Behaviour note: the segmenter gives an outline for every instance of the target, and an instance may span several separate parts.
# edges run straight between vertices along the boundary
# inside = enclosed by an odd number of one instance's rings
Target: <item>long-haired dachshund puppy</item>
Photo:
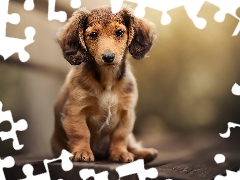
[[[132,10],[128,7],[123,7],[120,12],[113,14],[110,7],[103,6],[90,12],[85,9],[80,9],[73,13],[67,24],[58,32],[58,42],[62,50],[65,59],[72,65],[73,65],[62,88],[55,105],[55,130],[52,139],[52,147],[53,151],[56,156],[60,154],[62,149],[69,150],[74,156],[71,157],[72,161],[94,161],[94,159],[100,159],[107,158],[111,161],[124,162],[131,162],[135,159],[143,159],[147,162],[153,160],[157,155],[157,150],[150,148],[142,148],[136,141],[132,132],[135,120],[135,107],[137,100],[138,94],[136,81],[133,75],[129,64],[126,58],[128,50],[134,59],[142,59],[150,49],[155,36],[155,29],[152,23],[134,16]]]

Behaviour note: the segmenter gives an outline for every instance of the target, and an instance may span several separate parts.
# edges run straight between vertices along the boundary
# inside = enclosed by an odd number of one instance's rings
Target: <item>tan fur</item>
[[[156,157],[157,153],[156,149],[146,148],[142,148],[136,141],[132,133],[135,120],[135,108],[138,96],[137,85],[126,56],[128,49],[130,53],[134,58],[139,59],[143,58],[150,48],[154,37],[154,28],[152,24],[143,19],[138,19],[132,15],[132,10],[126,7],[116,14],[112,14],[110,7],[102,7],[89,12],[84,9],[77,10],[58,34],[58,41],[62,49],[64,57],[72,64],[77,66],[73,66],[69,73],[58,97],[55,107],[55,130],[52,139],[52,147],[53,151],[56,156],[60,155],[62,149],[67,149],[75,156],[71,157],[73,161],[92,161],[95,159],[103,159],[108,157],[110,161],[130,162],[136,159],[143,158],[146,162],[152,160]],[[105,52],[110,52],[115,54],[113,62],[109,63],[104,62],[102,57]],[[90,34],[94,32],[98,34],[97,39],[93,39]],[[124,31],[120,37],[115,34],[119,30]]]

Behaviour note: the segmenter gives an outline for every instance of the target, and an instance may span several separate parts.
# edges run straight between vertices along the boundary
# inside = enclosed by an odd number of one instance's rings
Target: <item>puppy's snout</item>
[[[113,52],[108,51],[102,54],[102,58],[105,63],[112,63],[114,61],[115,55]]]

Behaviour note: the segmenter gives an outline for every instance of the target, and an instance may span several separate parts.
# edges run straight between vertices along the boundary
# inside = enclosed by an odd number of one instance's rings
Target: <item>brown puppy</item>
[[[145,20],[134,17],[131,9],[127,7],[123,7],[119,13],[112,14],[110,7],[101,7],[90,12],[84,9],[80,9],[74,13],[67,23],[60,31],[58,35],[58,41],[62,49],[64,57],[70,64],[74,65],[70,71],[59,95],[55,107],[55,130],[52,139],[52,150],[57,157],[63,149],[69,150],[75,156],[71,157],[73,161],[94,161],[94,158],[100,159],[108,157],[110,161],[130,162],[136,159],[144,159],[145,162],[153,160],[157,154],[157,150],[150,148],[142,148],[136,141],[132,133],[135,120],[135,107],[137,100],[138,94],[136,82],[126,57],[128,50],[134,59],[142,59],[150,49],[155,35],[153,24]]]

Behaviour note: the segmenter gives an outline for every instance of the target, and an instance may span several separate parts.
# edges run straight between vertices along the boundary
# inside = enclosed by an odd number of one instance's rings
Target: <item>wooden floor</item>
[[[154,138],[150,137],[146,137],[142,138],[145,146],[149,147],[153,147],[159,150],[159,155],[154,161],[145,165],[145,169],[155,167],[158,172],[158,179],[161,180],[169,179],[180,180],[209,180],[214,179],[215,176],[219,174],[225,174],[227,170],[237,171],[240,167],[240,144],[238,138],[236,137],[225,139],[222,138],[218,135],[212,135],[184,137],[175,134],[174,136],[161,138],[157,137]],[[81,162],[74,163],[73,169],[67,172],[62,170],[60,161],[49,164],[49,169],[51,180],[59,179],[70,180],[80,180],[79,171],[85,168],[94,168],[97,173],[107,170],[109,173],[109,180],[117,180],[119,177],[115,169],[115,168],[124,164],[106,162],[85,163],[79,163]],[[5,175],[7,180],[23,179],[26,178],[22,171],[22,167],[27,163],[33,164],[34,169],[33,175],[35,175],[46,172],[43,163],[43,159],[52,159],[48,156],[42,157],[43,156],[25,155],[15,157],[16,165],[12,168],[4,169]],[[217,154],[221,154],[225,155],[226,159],[225,163],[217,164],[214,160],[214,156]],[[123,180],[139,180],[136,174],[124,177]]]

